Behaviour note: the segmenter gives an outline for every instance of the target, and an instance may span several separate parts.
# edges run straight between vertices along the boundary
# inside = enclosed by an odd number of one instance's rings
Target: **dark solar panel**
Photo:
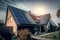
[[[17,20],[20,24],[31,24],[31,22],[27,19],[26,14],[27,12],[23,10],[12,7],[10,7],[12,12],[12,14],[13,12]]]
[[[28,23],[26,21],[22,19],[18,19],[20,23],[21,22],[23,24]]]

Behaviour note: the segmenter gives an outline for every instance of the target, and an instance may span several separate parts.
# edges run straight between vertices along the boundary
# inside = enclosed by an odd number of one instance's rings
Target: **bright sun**
[[[35,6],[32,11],[34,14],[38,16],[41,15],[47,14],[47,8],[44,6]]]

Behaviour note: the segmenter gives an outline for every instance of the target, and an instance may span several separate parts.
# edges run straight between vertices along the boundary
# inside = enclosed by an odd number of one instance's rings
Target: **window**
[[[12,16],[10,16],[10,20],[12,23]]]

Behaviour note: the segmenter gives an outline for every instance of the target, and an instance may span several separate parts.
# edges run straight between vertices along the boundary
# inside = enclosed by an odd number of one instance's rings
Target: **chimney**
[[[31,13],[31,11],[28,12]]]

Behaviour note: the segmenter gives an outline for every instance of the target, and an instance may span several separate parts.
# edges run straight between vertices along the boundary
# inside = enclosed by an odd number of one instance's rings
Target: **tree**
[[[18,31],[19,33],[18,32],[19,36],[19,40],[30,40],[31,38],[31,32],[26,28],[24,29],[22,29]]]

